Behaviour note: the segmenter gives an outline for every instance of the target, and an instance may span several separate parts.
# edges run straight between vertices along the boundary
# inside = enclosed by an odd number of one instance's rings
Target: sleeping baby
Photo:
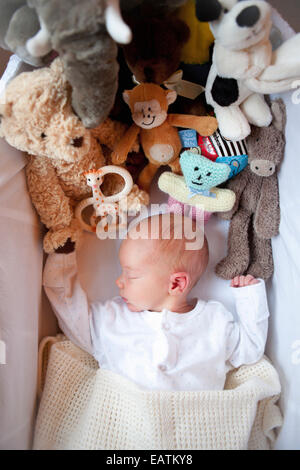
[[[144,219],[131,229],[121,244],[119,255],[122,272],[116,282],[120,295],[103,303],[99,302],[90,303],[78,279],[76,257],[76,252],[65,254],[56,253],[49,256],[44,270],[44,287],[65,335],[78,346],[92,354],[102,368],[126,377],[144,389],[197,391],[202,390],[223,390],[227,372],[242,365],[255,363],[262,358],[266,341],[269,315],[264,282],[249,275],[237,277],[231,281],[231,291],[235,299],[238,321],[217,301],[189,300],[189,294],[206,270],[209,256],[207,240],[202,232],[202,246],[192,250],[191,236],[181,229],[182,237],[177,237],[178,229],[185,224],[186,218],[180,215],[160,214]],[[193,235],[200,235],[200,228],[193,222]],[[156,232],[151,229],[159,227]]]

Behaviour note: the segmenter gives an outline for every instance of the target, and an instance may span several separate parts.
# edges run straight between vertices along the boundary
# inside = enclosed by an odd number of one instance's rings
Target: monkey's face
[[[139,102],[135,103],[132,115],[133,121],[140,127],[144,129],[151,129],[160,126],[166,120],[167,116],[167,112],[162,109],[160,104],[158,100],[153,99],[149,101]]]

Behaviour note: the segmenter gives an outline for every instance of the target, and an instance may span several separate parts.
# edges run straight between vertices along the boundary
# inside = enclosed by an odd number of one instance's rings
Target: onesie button
[[[167,331],[170,330],[170,325],[167,323],[163,323],[162,328]]]
[[[165,372],[167,369],[167,367],[163,364],[161,364],[157,367],[163,372]]]

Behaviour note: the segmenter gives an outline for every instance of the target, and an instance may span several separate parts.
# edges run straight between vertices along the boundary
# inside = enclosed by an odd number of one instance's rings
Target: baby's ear
[[[169,106],[176,101],[177,97],[177,95],[176,91],[172,90],[166,90],[166,98],[168,105]]]
[[[131,94],[130,90],[126,90],[122,93],[124,94],[122,95],[124,100],[126,104],[130,107],[130,92]]]

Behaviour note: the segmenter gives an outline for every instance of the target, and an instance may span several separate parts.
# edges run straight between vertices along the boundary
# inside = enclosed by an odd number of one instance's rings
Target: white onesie
[[[231,289],[235,299],[239,322],[235,322],[231,313],[219,302],[198,300],[193,310],[187,313],[181,314],[165,310],[161,312],[144,311],[140,312],[131,312],[121,297],[116,297],[104,303],[90,303],[78,280],[76,256],[75,252],[67,255],[53,254],[48,257],[44,273],[44,288],[58,318],[60,327],[68,338],[80,347],[93,355],[101,367],[126,377],[145,389],[158,390],[184,390],[188,391],[207,390],[222,390],[229,370],[244,364],[251,364],[260,360],[264,352],[267,335],[269,314],[264,282],[251,286]]]

